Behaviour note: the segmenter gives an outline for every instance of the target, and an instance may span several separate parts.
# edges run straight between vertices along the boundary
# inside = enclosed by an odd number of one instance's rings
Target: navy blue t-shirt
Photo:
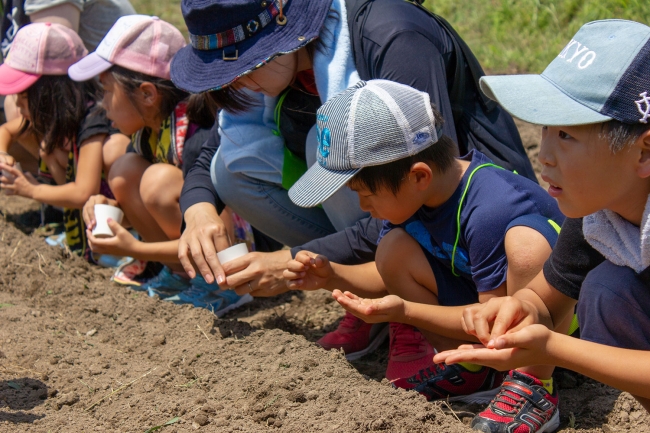
[[[539,185],[522,176],[498,167],[488,166],[476,170],[479,166],[493,162],[480,152],[473,151],[461,159],[471,162],[454,194],[441,206],[434,208],[423,206],[409,219],[399,226],[416,239],[422,247],[447,269],[452,270],[452,257],[457,235],[459,233],[455,254],[454,269],[458,277],[473,283],[479,293],[496,289],[506,281],[507,265],[504,242],[507,229],[517,225],[529,226],[547,237],[552,248],[557,237],[557,231],[565,219],[555,201]],[[379,237],[379,243],[384,234],[396,226],[384,221],[384,228]],[[460,228],[457,227],[458,209],[464,194],[460,211]],[[471,175],[470,186],[466,187]]]

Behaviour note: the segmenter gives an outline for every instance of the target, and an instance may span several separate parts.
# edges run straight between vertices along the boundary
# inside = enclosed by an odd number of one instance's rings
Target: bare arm
[[[38,184],[26,189],[26,195],[38,201],[52,205],[70,208],[81,209],[91,196],[99,192],[101,179],[102,167],[102,144],[106,135],[98,135],[90,138],[83,143],[79,151],[79,161],[75,181],[61,185],[53,186],[42,184]]]
[[[115,221],[109,221],[109,226],[115,235],[114,237],[106,238],[97,238],[93,236],[89,228],[87,231],[89,245],[93,251],[102,254],[110,254],[120,256],[129,256],[137,259],[151,261],[157,261],[165,263],[178,263],[178,246],[179,240],[172,240],[161,242],[143,242],[133,237],[129,231]]]
[[[650,359],[650,352],[617,348],[578,339],[551,331],[543,325],[536,324],[524,327],[518,331],[501,336],[495,342],[496,349],[489,349],[476,345],[464,345],[455,350],[446,351],[435,356],[434,362],[445,362],[449,364],[460,362],[471,362],[489,366],[501,370],[506,370],[527,365],[538,364],[557,365],[580,373],[611,386],[646,399],[650,399]]]
[[[484,344],[489,347],[493,347],[492,341],[508,332],[520,329],[528,325],[540,323],[552,330],[572,311],[576,301],[566,296],[551,286],[546,280],[541,270],[538,275],[523,289],[517,291],[514,295],[491,299],[484,304],[468,306],[463,313],[462,325],[467,333],[476,337]]]

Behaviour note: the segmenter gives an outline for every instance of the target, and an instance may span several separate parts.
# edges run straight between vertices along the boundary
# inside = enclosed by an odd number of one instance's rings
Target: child
[[[427,344],[409,338],[415,325],[436,349],[443,350],[468,339],[459,323],[463,306],[512,293],[521,288],[536,274],[549,254],[557,236],[555,228],[564,219],[553,200],[534,182],[496,166],[482,154],[475,151],[460,159],[454,157],[454,143],[441,133],[442,119],[430,102],[429,95],[404,85],[382,80],[360,83],[329,101],[317,112],[319,141],[318,162],[288,191],[292,200],[300,206],[314,206],[346,184],[357,192],[362,207],[374,217],[386,220],[376,253],[376,266],[372,263],[353,268],[327,263],[327,259],[302,250],[289,265],[284,277],[293,281],[288,287],[297,289],[334,288],[334,297],[348,311],[368,322],[390,322],[391,347],[387,376],[396,386],[416,389],[431,399],[447,398],[469,402],[487,402],[496,392],[503,378],[499,372],[472,364],[450,367],[432,364],[433,347],[419,364],[420,371],[409,371],[403,366],[412,366],[408,346]]]
[[[1,186],[11,194],[16,194],[48,204],[65,208],[64,217],[67,244],[71,251],[89,258],[86,247],[85,228],[79,211],[91,195],[99,193],[102,186],[109,195],[107,184],[102,184],[102,170],[108,168],[112,161],[102,155],[116,155],[125,151],[129,139],[111,128],[103,110],[96,106],[97,88],[93,83],[76,83],[67,77],[67,68],[87,54],[82,42],[75,32],[60,24],[38,23],[23,27],[17,34],[6,61],[0,68],[0,94],[18,94],[18,104],[22,117],[19,128],[12,123],[3,130],[11,140],[30,135],[39,145],[39,153],[57,185],[40,184],[30,173],[24,173],[10,164],[0,164],[11,177],[3,177]]]
[[[183,183],[184,174],[189,170],[214,121],[214,111],[201,117],[195,100],[193,112],[188,102],[188,94],[174,86],[169,79],[170,58],[185,45],[185,40],[179,31],[170,24],[157,18],[143,15],[131,15],[120,18],[111,29],[95,51],[71,67],[68,74],[75,80],[88,80],[99,74],[104,91],[103,105],[106,109],[108,117],[121,132],[132,137],[132,143],[127,153],[116,161],[109,174],[109,183],[116,199],[97,194],[84,205],[84,219],[88,227],[89,244],[93,250],[116,255],[124,255],[140,259],[129,265],[130,269],[119,269],[115,279],[144,270],[143,261],[159,261],[168,265],[144,285],[130,278],[127,282],[150,294],[209,308],[219,315],[253,298],[249,296],[240,297],[231,291],[219,291],[217,285],[207,285],[200,277],[191,282],[183,272],[177,257],[181,223],[181,216],[178,202]],[[126,230],[113,221],[110,225],[117,236],[107,239],[94,238],[89,231],[95,226],[94,205],[99,203],[110,204],[122,208],[126,218],[142,237],[144,242],[138,241]],[[228,218],[231,223],[230,231],[234,240],[232,219]]]
[[[650,279],[650,256],[648,247],[650,180],[650,81],[647,72],[650,67],[650,27],[632,21],[606,20],[585,24],[541,75],[491,77],[483,79],[482,87],[486,94],[496,100],[515,116],[544,127],[539,159],[544,166],[542,177],[550,184],[549,193],[557,199],[561,210],[567,217],[554,250],[538,276],[511,298],[502,298],[464,312],[465,328],[489,348],[465,346],[459,350],[437,355],[436,362],[476,362],[502,369],[513,368],[533,362],[560,365],[632,394],[650,411]],[[473,420],[473,425],[483,431],[513,431],[525,421],[514,407],[538,404],[536,395],[527,396],[519,392],[516,387],[531,380],[514,370],[500,395],[512,402],[506,407],[493,403]],[[549,330],[573,311],[576,301],[581,341]]]

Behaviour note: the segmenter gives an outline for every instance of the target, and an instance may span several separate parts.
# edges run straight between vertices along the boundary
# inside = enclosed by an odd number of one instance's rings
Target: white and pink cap
[[[170,79],[170,63],[176,52],[185,46],[186,42],[180,31],[170,24],[156,17],[144,15],[130,15],[119,18],[98,46],[96,50],[69,68],[68,73],[71,78],[76,81],[84,81],[92,78],[107,70],[114,65],[118,65],[127,69],[148,75],[165,79]]]
[[[16,35],[4,64],[0,65],[0,94],[5,95],[21,93],[26,90],[32,85],[43,75],[66,75],[69,67],[84,57],[88,53],[82,41],[74,31],[62,25],[54,23],[34,23],[21,28]]]

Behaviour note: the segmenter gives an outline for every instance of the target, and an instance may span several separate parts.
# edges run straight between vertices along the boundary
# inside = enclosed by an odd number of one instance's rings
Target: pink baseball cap
[[[100,43],[96,50],[69,68],[68,73],[71,78],[76,81],[84,81],[92,78],[107,70],[114,65],[118,65],[130,70],[165,79],[170,79],[170,68],[171,60],[176,53],[187,44],[179,29],[157,17],[142,15],[129,15],[119,18]]]
[[[5,95],[21,93],[26,90],[32,85],[43,75],[66,75],[69,67],[84,57],[88,53],[82,41],[74,31],[62,25],[53,23],[34,23],[21,28],[16,35],[4,64],[0,65],[0,94]]]

